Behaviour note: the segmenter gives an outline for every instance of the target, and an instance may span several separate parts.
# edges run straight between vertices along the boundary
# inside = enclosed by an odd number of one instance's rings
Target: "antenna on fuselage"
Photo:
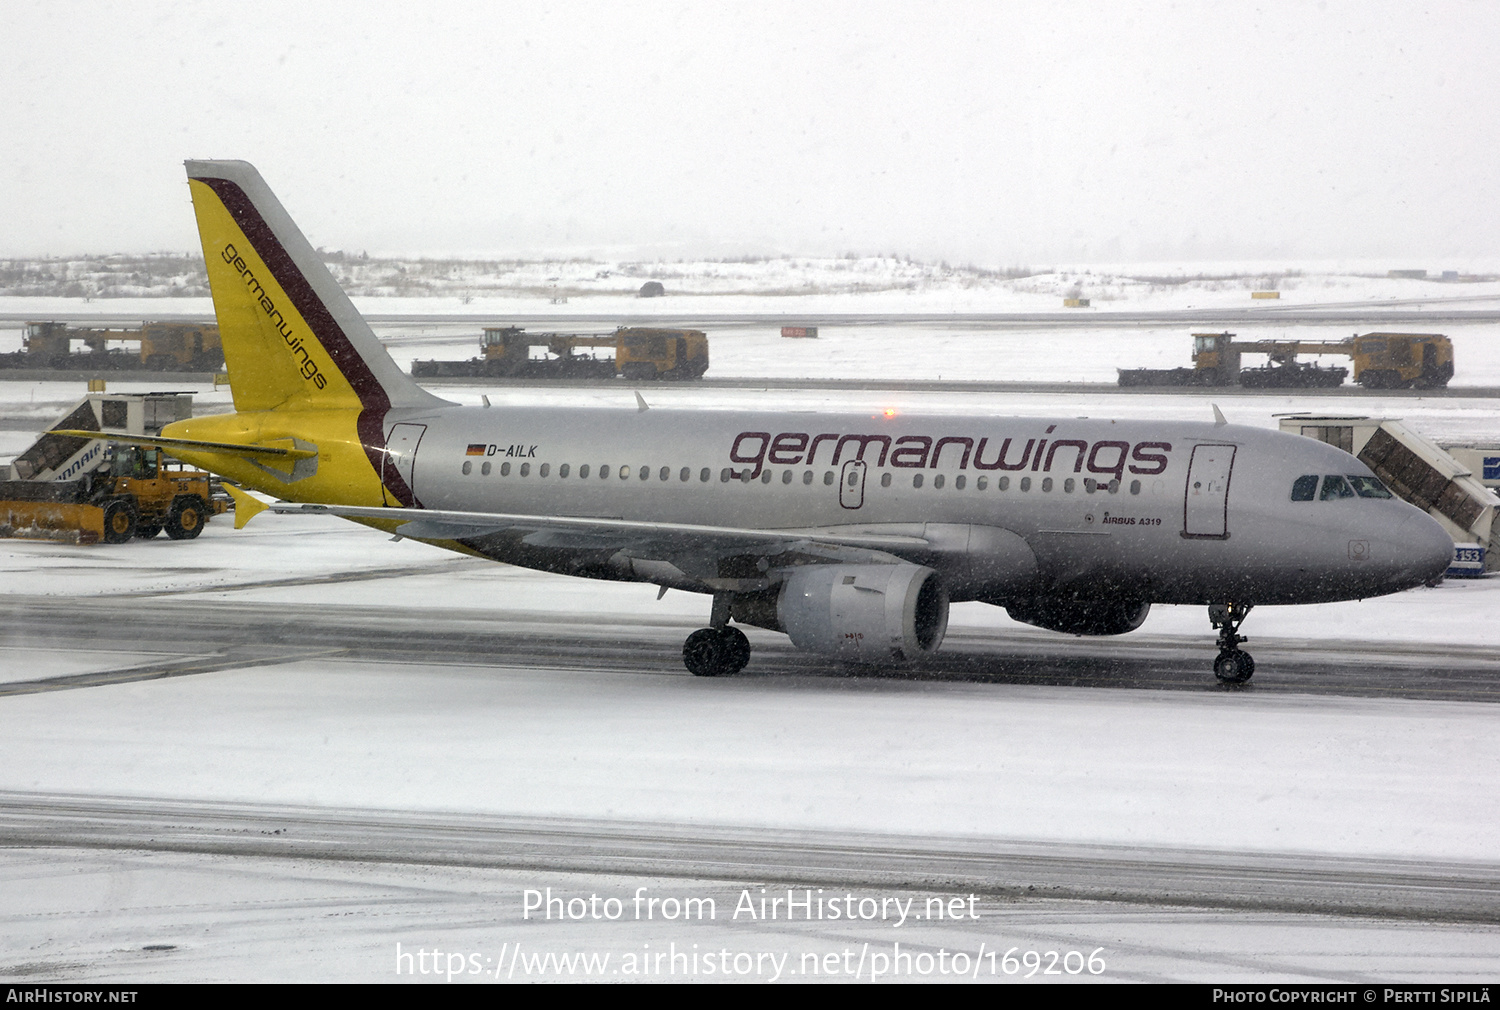
[[[1215,426],[1225,426],[1228,422],[1224,415],[1216,404],[1211,404],[1215,420]]]

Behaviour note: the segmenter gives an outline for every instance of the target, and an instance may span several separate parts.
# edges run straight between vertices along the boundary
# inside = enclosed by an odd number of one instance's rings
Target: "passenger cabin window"
[[[1324,475],[1320,496],[1320,500],[1327,501],[1355,497],[1355,493],[1342,475]]]
[[[1291,501],[1311,501],[1315,499],[1318,482],[1318,475],[1305,475],[1297,478],[1292,485],[1291,496]]]

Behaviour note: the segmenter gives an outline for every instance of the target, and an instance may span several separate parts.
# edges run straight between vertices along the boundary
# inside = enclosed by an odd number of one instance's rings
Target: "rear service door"
[[[382,480],[388,486],[392,484],[392,469],[408,489],[413,489],[414,465],[417,448],[426,430],[426,425],[406,423],[399,423],[394,425],[388,438]]]
[[[1232,445],[1203,444],[1195,447],[1190,462],[1185,495],[1184,537],[1226,539],[1229,534],[1227,526],[1227,506],[1232,467],[1236,448]]]
[[[863,504],[865,479],[868,465],[862,460],[856,459],[845,462],[842,469],[840,484],[840,505],[847,509],[860,509]]]

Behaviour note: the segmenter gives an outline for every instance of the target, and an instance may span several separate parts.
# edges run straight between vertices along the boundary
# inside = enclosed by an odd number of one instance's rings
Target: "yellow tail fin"
[[[386,435],[392,414],[448,405],[421,388],[395,364],[255,168],[241,161],[189,161],[186,165],[236,411],[175,422],[162,431],[175,455],[250,487],[306,500],[355,505],[420,505],[400,472],[390,464]]]
[[[390,408],[436,405],[443,402],[422,390],[394,363],[255,168],[241,161],[188,161],[186,165],[236,409],[240,412],[277,409],[360,409],[381,415]]]

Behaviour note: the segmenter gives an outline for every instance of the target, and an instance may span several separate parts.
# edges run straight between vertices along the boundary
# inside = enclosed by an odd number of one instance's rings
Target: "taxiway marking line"
[[[346,649],[332,648],[287,655],[250,657],[238,657],[223,655],[195,658],[176,662],[158,663],[116,670],[75,674],[0,685],[0,697],[15,696],[172,678],[238,669],[287,664],[308,659],[329,657],[345,653]]]

